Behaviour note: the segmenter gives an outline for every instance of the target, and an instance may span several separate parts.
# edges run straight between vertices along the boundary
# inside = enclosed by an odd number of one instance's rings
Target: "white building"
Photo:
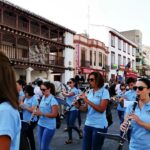
[[[129,40],[118,32],[118,31],[112,28],[106,26],[96,25],[98,26],[94,26],[90,27],[90,38],[94,38],[101,41],[105,43],[105,44],[108,48],[109,52],[108,57],[108,65],[110,66],[109,79],[111,78],[115,78],[117,74],[118,72],[119,74],[119,75],[123,76],[124,69],[128,62],[131,62],[131,69],[129,70],[134,70],[136,69],[135,58],[136,60],[135,56],[137,45],[130,40]],[[119,72],[116,71],[120,70],[119,71]]]

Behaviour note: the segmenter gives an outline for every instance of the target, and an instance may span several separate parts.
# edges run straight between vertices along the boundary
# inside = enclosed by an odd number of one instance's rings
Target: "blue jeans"
[[[124,111],[122,111],[118,110],[118,115],[120,120],[120,124],[122,124],[124,120]]]
[[[101,150],[104,142],[104,137],[103,137],[99,134],[96,132],[100,132],[107,133],[107,128],[101,129],[102,128],[98,128],[87,126],[85,124],[84,130],[83,141],[82,146],[82,150]]]
[[[55,131],[55,129],[52,129],[52,130],[38,125],[38,138],[39,142],[40,150],[51,150],[53,149],[49,148],[49,146],[54,135]]]
[[[74,129],[79,135],[80,137],[80,130],[75,126],[75,122],[77,118],[78,112],[77,110],[72,110],[74,111],[69,111],[67,114],[67,126],[68,130],[69,140],[72,140],[72,129]]]

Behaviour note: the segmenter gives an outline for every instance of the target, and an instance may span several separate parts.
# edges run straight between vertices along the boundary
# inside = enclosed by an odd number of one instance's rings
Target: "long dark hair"
[[[4,100],[9,102],[15,109],[18,109],[19,104],[18,101],[18,94],[16,85],[16,81],[14,69],[12,67],[10,62],[8,58],[4,53],[0,52],[0,101],[4,101]]]
[[[54,84],[48,81],[46,81],[41,84],[43,85],[48,89],[50,89],[50,93],[55,96],[56,95],[55,88]]]
[[[96,83],[99,88],[103,87],[104,85],[104,79],[101,73],[97,72],[91,72],[88,76],[89,79],[89,76],[93,75],[95,78]]]

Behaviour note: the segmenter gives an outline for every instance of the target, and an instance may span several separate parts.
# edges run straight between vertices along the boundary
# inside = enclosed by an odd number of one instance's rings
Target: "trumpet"
[[[79,103],[80,106],[81,104],[81,99],[78,97],[84,93],[88,93],[88,92],[90,88],[90,86],[87,86],[82,92],[74,96],[74,100],[72,105],[71,106],[66,108],[66,111],[70,111],[72,107],[73,107],[75,103]]]
[[[124,131],[122,135],[121,139],[119,143],[118,149],[116,150],[122,150],[123,149],[123,145],[125,140],[124,140],[127,134],[129,129],[130,129],[131,125],[131,121],[133,121],[129,118],[127,121],[126,129]],[[131,113],[131,114],[134,113],[136,107],[138,103],[140,96],[141,95],[137,95],[136,100],[133,104],[132,106]]]

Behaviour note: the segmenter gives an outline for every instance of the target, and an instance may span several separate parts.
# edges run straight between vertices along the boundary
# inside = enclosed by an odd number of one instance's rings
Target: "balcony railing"
[[[16,48],[16,47],[5,45],[1,45],[0,47],[0,51],[4,52],[8,57],[9,59],[23,62],[34,63],[49,65],[59,66],[64,67],[64,57],[59,57],[53,54],[36,54],[32,56],[29,54],[29,50],[27,49]]]

